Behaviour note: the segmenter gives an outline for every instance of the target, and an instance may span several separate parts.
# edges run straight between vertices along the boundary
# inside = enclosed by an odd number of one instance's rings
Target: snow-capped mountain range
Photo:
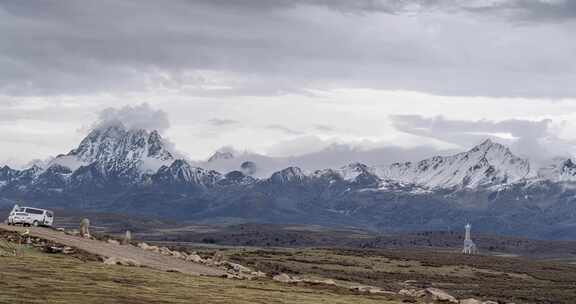
[[[445,157],[438,156],[415,163],[397,163],[390,166],[378,168],[379,176],[388,179],[417,184],[431,188],[444,188],[461,187],[474,188],[482,186],[491,186],[512,183],[525,179],[535,177],[534,173],[528,160],[513,155],[509,149],[503,145],[487,140],[469,151]]]
[[[158,132],[128,129],[121,125],[113,125],[91,131],[74,150],[56,157],[43,167],[35,166],[22,170],[16,170],[6,166],[0,168],[0,197],[5,201],[25,199],[50,207],[60,206],[122,212],[128,210],[139,213],[209,221],[225,218],[239,218],[249,221],[263,221],[357,225],[382,230],[429,229],[453,225],[447,219],[459,220],[490,216],[489,221],[501,221],[512,217],[514,224],[506,224],[511,233],[516,233],[518,227],[533,224],[527,231],[537,236],[576,225],[576,189],[572,186],[576,181],[576,164],[570,159],[558,159],[546,166],[534,168],[528,160],[516,156],[504,145],[487,140],[465,152],[447,156],[436,156],[425,160],[372,167],[359,163],[309,172],[296,167],[288,167],[264,177],[248,176],[240,167],[230,172],[219,172],[198,167],[186,160],[178,158]],[[522,218],[528,216],[543,216],[550,224],[544,228]],[[229,152],[219,152],[210,161],[222,160],[231,161],[235,156]]]

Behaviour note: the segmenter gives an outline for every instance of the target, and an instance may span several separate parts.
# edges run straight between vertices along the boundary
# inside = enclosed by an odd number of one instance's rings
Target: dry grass
[[[20,256],[22,253],[23,247],[20,245],[15,243],[9,242],[0,238],[0,257],[11,256]]]
[[[376,286],[394,291],[406,287],[402,283],[408,280],[417,281],[417,285],[438,287],[448,291],[459,298],[481,298],[487,300],[498,300],[519,303],[562,303],[571,304],[576,303],[576,266],[567,264],[539,261],[520,258],[508,258],[488,256],[466,256],[459,254],[445,252],[405,250],[353,250],[331,249],[286,249],[264,250],[231,249],[226,254],[228,258],[266,272],[282,272],[304,276],[331,278],[344,282],[352,282]]]
[[[0,303],[96,303],[100,304],[113,303],[200,303],[204,304],[213,303],[355,303],[363,304],[374,303],[401,303],[382,296],[353,294],[344,290],[327,289],[310,286],[285,285],[267,280],[257,281],[243,281],[218,278],[198,277],[175,273],[162,272],[144,268],[135,268],[116,266],[108,266],[95,262],[84,262],[71,257],[60,255],[50,255],[33,251],[27,251],[24,257],[0,257]]]

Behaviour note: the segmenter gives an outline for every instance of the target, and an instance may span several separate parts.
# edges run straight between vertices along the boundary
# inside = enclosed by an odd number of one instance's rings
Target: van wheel
[[[39,222],[38,221],[34,221],[32,225],[35,227],[38,227],[39,226]]]

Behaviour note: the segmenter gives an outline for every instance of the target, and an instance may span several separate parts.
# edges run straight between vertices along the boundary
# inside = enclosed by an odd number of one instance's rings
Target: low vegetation
[[[178,273],[157,271],[145,268],[114,266],[106,266],[101,263],[89,261],[85,262],[73,257],[61,255],[41,253],[34,250],[27,250],[23,257],[0,257],[0,303],[123,303],[143,304],[148,303],[300,303],[357,303],[361,304],[376,303],[401,303],[383,296],[360,294],[356,294],[343,289],[327,289],[316,286],[303,286],[282,284],[268,280],[252,281],[244,281],[220,278],[198,277]]]
[[[286,273],[301,276],[331,278],[343,283],[371,285],[393,291],[397,291],[408,286],[427,287],[436,287],[446,290],[458,298],[475,298],[520,303],[562,303],[571,304],[576,303],[576,265],[533,260],[521,258],[512,258],[488,256],[467,256],[455,253],[426,250],[370,250],[316,249],[228,249],[225,254],[227,258],[268,273]]]

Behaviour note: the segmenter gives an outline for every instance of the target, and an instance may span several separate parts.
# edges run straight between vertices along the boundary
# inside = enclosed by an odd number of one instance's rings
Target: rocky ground
[[[410,302],[417,303],[463,303],[467,304],[490,303],[524,303],[561,304],[575,303],[576,296],[573,292],[576,288],[576,266],[566,263],[533,260],[525,258],[501,257],[488,255],[468,256],[445,250],[431,250],[328,248],[321,249],[307,248],[280,248],[234,247],[210,249],[205,247],[183,246],[169,246],[170,242],[148,243],[136,240],[125,241],[118,237],[103,234],[81,237],[76,230],[19,227],[0,225],[0,257],[16,259],[29,258],[25,248],[32,249],[51,256],[64,256],[86,263],[94,263],[111,267],[128,267],[188,275],[198,275],[218,277],[222,280],[250,282],[276,282],[288,291],[306,288],[339,294],[357,296],[357,302],[375,296],[390,303]],[[7,249],[3,251],[3,243]],[[0,278],[4,275],[0,270]]]
[[[23,234],[27,230],[32,240],[40,240],[37,242],[45,242],[57,244],[96,256],[108,263],[115,261],[119,263],[132,264],[165,271],[175,271],[195,275],[203,275],[220,276],[225,275],[225,272],[215,267],[210,267],[199,263],[187,262],[186,260],[170,255],[142,249],[131,245],[120,245],[118,241],[114,240],[107,242],[89,238],[85,238],[60,231],[46,228],[29,228],[0,225],[0,230]]]
[[[300,276],[292,269],[285,267],[286,272],[281,272],[268,266],[263,266],[226,251],[200,252],[157,246],[135,241],[123,244],[116,239],[101,235],[96,238],[92,237],[88,238],[79,236],[76,232],[55,230],[43,228],[27,228],[7,226],[0,226],[0,239],[27,249],[14,256],[5,255],[5,259],[29,260],[31,249],[50,256],[61,255],[86,263],[94,263],[116,267],[127,267],[145,269],[190,275],[218,276],[230,285],[229,281],[257,282],[276,282],[267,284],[281,284],[286,292],[298,291],[304,288],[311,288],[320,293],[334,293],[346,297],[353,296],[357,304],[377,297],[380,303],[399,303],[403,302],[424,303],[462,303],[471,304],[492,302],[469,298],[459,298],[440,288],[404,282],[401,289],[396,289],[337,278],[331,278],[329,274],[312,276],[308,273],[302,272]],[[9,266],[8,270],[0,268],[0,276],[6,276],[6,271],[15,271]],[[177,303],[168,299],[164,299],[168,303]],[[233,299],[224,303],[237,303]],[[28,268],[37,267],[30,264]],[[39,254],[31,254],[37,258]],[[319,261],[318,265],[326,264]],[[252,303],[262,303],[257,300]],[[92,275],[89,271],[85,275]],[[31,278],[33,282],[37,278]],[[30,263],[37,261],[33,259]]]

